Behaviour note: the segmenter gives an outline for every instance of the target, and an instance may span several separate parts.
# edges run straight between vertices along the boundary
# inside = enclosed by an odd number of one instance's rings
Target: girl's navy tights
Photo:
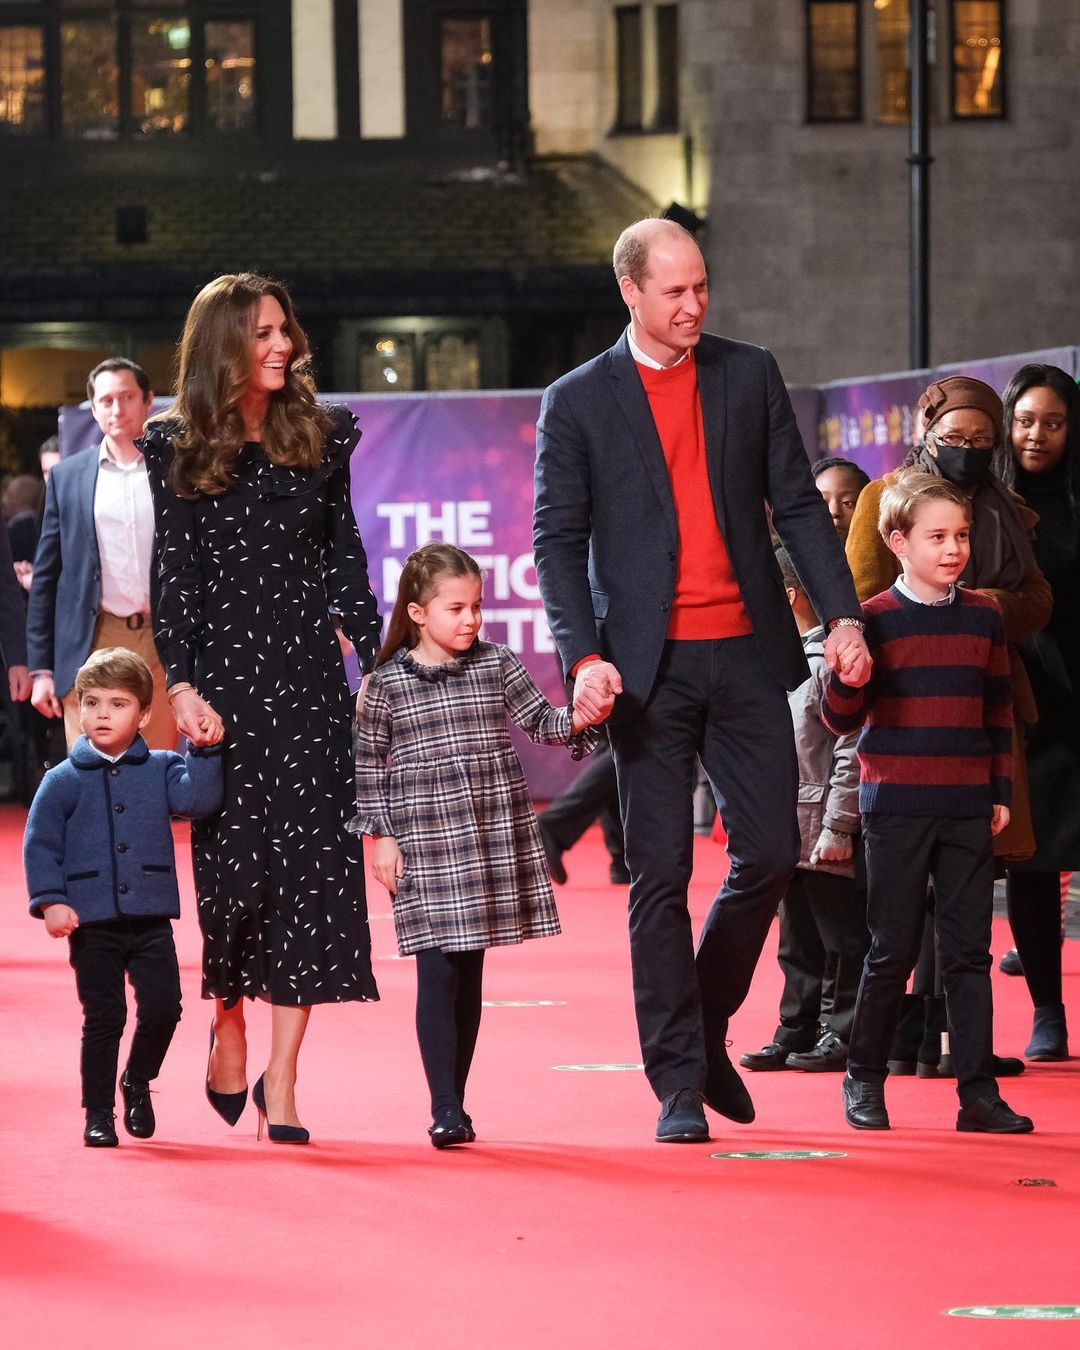
[[[416,1028],[422,1060],[430,1091],[433,1117],[449,1106],[463,1107],[466,1082],[474,1051],[482,1013],[482,980],[484,949],[449,953],[433,947],[416,953],[417,979]]]

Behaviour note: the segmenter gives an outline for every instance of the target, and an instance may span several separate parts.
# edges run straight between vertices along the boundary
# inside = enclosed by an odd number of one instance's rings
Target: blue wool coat
[[[178,918],[179,903],[170,815],[199,820],[221,809],[223,794],[222,762],[219,747],[191,749],[185,757],[170,751],[150,751],[139,735],[117,763],[102,758],[81,735],[66,761],[47,771],[31,805],[24,838],[24,867],[32,915],[43,917],[42,906],[63,902],[75,910],[81,923],[96,923],[124,916]]]

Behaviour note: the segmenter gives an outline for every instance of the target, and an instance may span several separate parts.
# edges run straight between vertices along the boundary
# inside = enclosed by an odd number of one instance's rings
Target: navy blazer
[[[50,472],[27,612],[27,641],[29,669],[52,671],[55,695],[61,699],[73,687],[76,673],[90,653],[101,597],[101,572],[94,516],[94,499],[99,466],[100,443],[60,462]],[[151,569],[151,610],[156,592],[156,569]]]
[[[678,534],[670,477],[646,394],[624,334],[612,348],[555,382],[545,391],[538,423],[535,481],[534,547],[537,576],[550,627],[566,672],[589,652],[598,652],[619,669],[625,687],[612,715],[617,722],[635,714],[649,697],[662,652],[675,588]],[[772,354],[759,347],[703,333],[695,352],[709,477],[717,520],[753,631],[766,662],[789,691],[810,674],[773,551],[766,506],[822,621],[861,613],[841,543],[813,479],[784,383]]]

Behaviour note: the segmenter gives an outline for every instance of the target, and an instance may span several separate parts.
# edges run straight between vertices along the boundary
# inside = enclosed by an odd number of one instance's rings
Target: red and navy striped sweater
[[[825,722],[838,736],[865,726],[856,746],[861,768],[860,811],[918,816],[990,816],[994,804],[1011,804],[1012,691],[1001,611],[995,599],[979,592],[957,589],[950,605],[933,606],[914,602],[893,587],[863,603],[867,642],[874,664],[870,682],[860,690],[847,687],[833,673],[824,691],[822,712]]]

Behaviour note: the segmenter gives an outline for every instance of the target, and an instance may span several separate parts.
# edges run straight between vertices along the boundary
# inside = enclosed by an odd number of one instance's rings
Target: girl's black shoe
[[[214,1110],[231,1126],[236,1125],[245,1108],[248,1094],[246,1088],[238,1093],[222,1093],[211,1089],[209,1078],[209,1065],[215,1042],[214,1029],[211,1025],[210,1034],[210,1050],[205,1088],[207,1099]]]
[[[267,1119],[264,1089],[264,1074],[259,1079],[252,1090],[252,1098],[259,1115],[257,1138],[261,1140],[264,1123],[265,1123],[270,1141],[276,1143],[306,1145],[310,1138],[308,1130],[303,1127],[271,1123]]]
[[[455,1145],[474,1142],[475,1134],[471,1120],[459,1106],[444,1107],[438,1112],[432,1125],[428,1131],[433,1147],[441,1149]]]

